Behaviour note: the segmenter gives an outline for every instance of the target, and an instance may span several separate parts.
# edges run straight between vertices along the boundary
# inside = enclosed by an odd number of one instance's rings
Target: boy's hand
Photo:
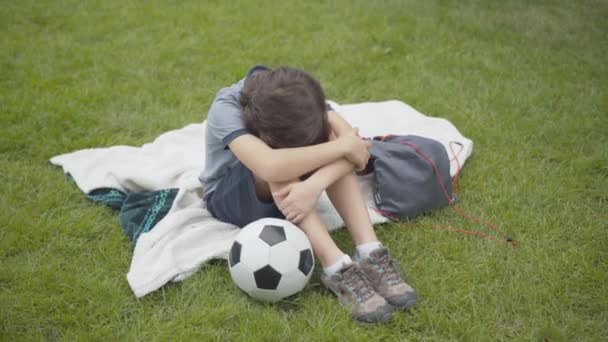
[[[288,220],[295,224],[299,223],[303,219],[307,216],[310,211],[315,207],[322,190],[316,186],[314,182],[304,181],[300,181],[288,185],[277,191],[272,194],[276,204],[286,218]]]
[[[344,143],[346,147],[346,151],[345,158],[355,165],[355,169],[358,171],[365,169],[369,158],[369,149],[372,143],[361,138],[358,134],[358,128],[353,128],[351,131],[339,137]]]

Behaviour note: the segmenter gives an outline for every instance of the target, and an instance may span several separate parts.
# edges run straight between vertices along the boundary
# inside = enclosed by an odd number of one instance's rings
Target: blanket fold
[[[85,149],[55,156],[49,161],[54,165],[61,167],[74,181],[79,188],[89,199],[121,210],[120,220],[123,231],[135,244],[130,268],[126,276],[130,286],[136,296],[140,297],[156,290],[170,281],[182,281],[198,270],[210,259],[227,257],[229,249],[239,229],[229,224],[221,222],[212,217],[205,208],[202,198],[203,190],[198,178],[205,164],[205,121],[164,133],[152,142],[139,147],[123,146]],[[413,134],[437,140],[443,144],[451,160],[450,172],[453,176],[472,153],[473,142],[462,135],[448,120],[426,116],[400,101],[387,101],[346,105],[331,104],[352,126],[358,127],[361,135],[368,137],[390,134]],[[317,208],[328,228],[333,230],[343,226],[343,222],[324,193],[320,198]],[[371,219],[374,223],[385,222],[386,218],[376,213],[372,194],[372,175],[359,177],[360,184],[368,205]],[[462,147],[454,151],[449,145],[455,143]]]

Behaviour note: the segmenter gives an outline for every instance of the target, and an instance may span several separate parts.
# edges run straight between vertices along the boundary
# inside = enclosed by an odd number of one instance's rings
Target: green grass
[[[608,66],[608,2],[599,0],[563,1],[345,1],[288,2],[284,1],[23,1],[4,1],[0,9],[0,323],[0,340],[369,340],[533,340],[556,341],[608,339]],[[172,284],[138,301],[130,291],[125,277],[132,253],[131,244],[121,232],[116,212],[90,202],[48,161],[51,156],[79,149],[120,144],[142,145],[165,131],[203,120],[217,88],[237,80],[254,64],[299,66],[321,79],[328,97],[342,103],[399,99],[428,114],[447,118],[476,143],[474,153],[462,175],[461,207],[468,213],[489,218],[520,241],[518,249],[473,237],[425,228],[389,224],[377,226],[379,236],[405,266],[422,299],[410,313],[397,313],[389,325],[368,327],[357,326],[319,283],[319,268],[303,294],[278,305],[263,305],[249,299],[232,285],[225,262],[210,263],[184,283]],[[461,219],[448,209],[419,221],[489,231]],[[350,251],[352,245],[344,229],[334,234],[340,246]]]

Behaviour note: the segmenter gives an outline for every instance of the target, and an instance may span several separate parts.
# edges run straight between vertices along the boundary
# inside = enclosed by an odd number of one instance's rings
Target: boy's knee
[[[273,201],[272,192],[272,190],[269,183],[258,177],[254,174],[252,174],[253,176],[256,195],[261,201],[268,202]]]
[[[354,172],[349,172],[340,178],[327,188],[328,193],[344,192],[351,193],[354,191],[361,191],[359,182],[357,176]]]
[[[280,190],[286,186],[300,181],[301,180],[295,179],[293,180],[291,180],[283,182],[268,182],[269,187],[272,192],[276,192],[276,191]]]
[[[289,180],[291,181],[281,182],[268,182],[267,185],[268,185],[271,199],[275,202],[277,206],[280,206],[280,201],[279,203],[278,199],[273,196],[273,193],[279,192],[281,190],[285,187],[296,182],[299,182],[299,180]]]

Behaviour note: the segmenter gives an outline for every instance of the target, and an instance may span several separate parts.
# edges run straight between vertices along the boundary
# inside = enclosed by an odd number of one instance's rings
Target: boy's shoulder
[[[231,117],[235,117],[241,118],[242,114],[240,103],[240,93],[244,86],[245,81],[255,73],[260,70],[267,70],[268,68],[262,65],[256,65],[249,70],[246,76],[237,82],[227,87],[220,89],[217,93],[211,106],[211,108],[208,114],[208,119],[212,120],[216,117],[220,117],[219,120],[228,116]]]
[[[236,83],[229,86],[221,89],[217,92],[215,97],[214,102],[226,102],[239,104],[240,92],[243,87],[245,79],[242,79]]]
[[[247,132],[243,119],[244,115],[240,103],[240,93],[244,86],[246,79],[252,76],[257,70],[269,69],[259,65],[251,68],[245,77],[236,83],[223,88],[218,91],[209,111],[207,116],[208,124],[208,131],[214,136],[221,140],[227,145],[235,136],[235,134],[242,134]]]
[[[220,89],[217,93],[214,101],[220,101],[225,102],[234,103],[238,104],[240,99],[240,93],[244,86],[245,81],[250,77],[256,72],[262,70],[268,70],[268,68],[262,65],[256,65],[247,72],[245,77],[230,86]]]

